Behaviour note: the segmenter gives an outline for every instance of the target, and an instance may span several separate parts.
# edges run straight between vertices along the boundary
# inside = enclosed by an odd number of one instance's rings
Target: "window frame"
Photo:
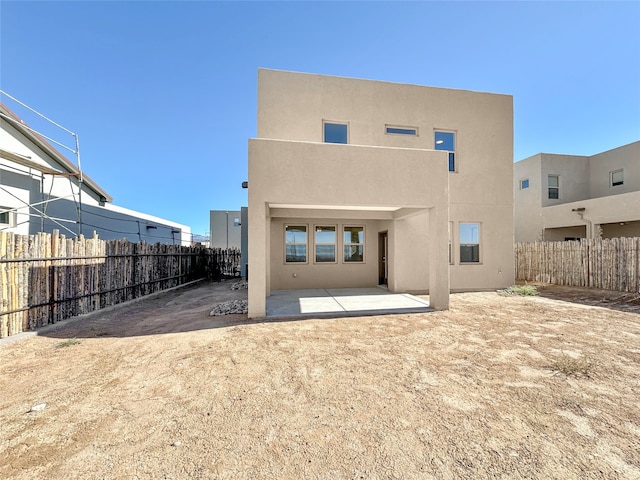
[[[0,225],[7,227],[15,227],[15,209],[7,206],[0,206],[0,218],[5,215],[6,215],[7,222],[1,221],[0,219]]]
[[[283,231],[284,235],[284,263],[288,265],[294,265],[309,264],[309,225],[302,223],[288,223],[284,225]],[[287,261],[287,247],[290,245],[305,245],[305,261]],[[300,228],[304,226],[305,232],[305,240],[304,244],[299,242],[288,244],[287,241],[287,228],[294,227]]]
[[[560,198],[560,175],[556,174],[548,174],[547,177],[547,196],[549,200],[559,200]],[[557,178],[557,185],[553,187],[551,186],[549,180],[553,177]],[[551,194],[552,189],[555,189],[555,197],[552,197]]]
[[[609,174],[609,187],[611,188],[624,185],[624,169],[615,169],[617,170],[610,171]],[[621,178],[619,182],[614,182],[614,175],[618,173],[621,174]]]
[[[342,227],[342,262],[340,263],[347,264],[364,264],[366,259],[365,249],[366,239],[366,229],[364,224],[343,224]],[[347,228],[362,228],[362,242],[355,243],[349,242],[345,242],[344,234]],[[354,246],[362,246],[362,260],[355,261],[347,260],[345,253],[345,248]]]
[[[389,124],[385,124],[385,135],[399,136],[404,137],[419,137],[419,131],[418,127],[406,126],[395,125]],[[400,130],[404,130],[406,132],[389,132],[390,129]],[[413,131],[413,134],[408,132]]]
[[[530,182],[529,178],[525,178],[520,180],[520,190],[528,189],[530,186]],[[526,182],[526,187],[525,185]]]
[[[459,172],[458,158],[457,151],[457,139],[458,133],[456,130],[442,129],[434,129],[434,150],[439,151],[445,151],[449,153],[448,158],[448,171],[454,173]],[[440,133],[453,134],[453,150],[446,150],[438,148],[438,141],[435,136]],[[450,168],[453,162],[453,169]]]
[[[338,262],[338,224],[314,224],[313,228],[314,236],[314,264],[337,264]],[[329,245],[333,245],[334,249],[334,261],[318,261],[317,256],[317,246],[319,245],[324,246]],[[318,242],[316,236],[317,232],[316,228],[333,228],[335,237],[333,243],[323,242]]]
[[[458,243],[459,265],[481,265],[483,260],[483,249],[481,248],[482,244],[482,222],[464,221],[466,222],[458,222]],[[477,242],[462,242],[462,236],[460,230],[463,225],[477,225],[478,232],[477,233]],[[462,261],[463,256],[461,250],[463,246],[472,246],[477,244],[478,252],[478,261]]]
[[[343,144],[350,144],[350,126],[349,122],[323,119],[322,124],[322,131],[321,133],[322,143],[326,143],[338,145]],[[326,131],[325,129],[326,125],[342,125],[346,127],[346,140],[344,143],[340,142],[328,142],[326,139]]]

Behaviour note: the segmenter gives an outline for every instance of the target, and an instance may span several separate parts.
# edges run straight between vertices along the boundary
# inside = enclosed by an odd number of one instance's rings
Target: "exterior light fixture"
[[[248,181],[243,181],[242,183],[242,187],[243,189],[247,189],[248,187]]]

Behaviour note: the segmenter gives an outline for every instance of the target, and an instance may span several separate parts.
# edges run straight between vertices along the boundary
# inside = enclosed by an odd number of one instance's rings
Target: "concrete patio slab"
[[[266,302],[267,318],[292,317],[326,317],[372,315],[406,313],[416,313],[432,311],[429,306],[429,302],[409,294],[398,294],[389,292],[383,288],[320,289],[300,290],[284,290],[272,291]]]

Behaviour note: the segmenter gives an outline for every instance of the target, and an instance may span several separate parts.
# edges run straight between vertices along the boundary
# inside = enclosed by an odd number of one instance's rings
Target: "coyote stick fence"
[[[103,241],[97,237],[68,239],[54,230],[53,234],[41,233],[31,236],[0,232],[0,337],[8,336],[112,305],[204,278],[216,271],[218,276],[237,274],[240,257],[239,250],[208,249],[202,246],[189,247],[177,245],[131,243],[126,240]]]
[[[579,241],[521,243],[515,244],[515,258],[516,280],[537,281],[562,285],[587,287],[636,293],[640,293],[640,236],[606,239],[583,239]]]

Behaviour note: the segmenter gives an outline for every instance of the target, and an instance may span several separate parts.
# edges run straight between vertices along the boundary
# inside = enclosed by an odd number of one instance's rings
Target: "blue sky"
[[[592,154],[640,139],[640,2],[124,2],[42,2],[0,1],[0,88],[78,134],[83,170],[113,196],[115,204],[190,225],[194,234],[209,232],[209,209],[237,209],[246,203],[246,191],[240,188],[247,175],[247,140],[256,133],[257,68],[261,67],[510,94],[514,96],[515,161],[540,152]],[[15,109],[29,124],[32,118]]]

